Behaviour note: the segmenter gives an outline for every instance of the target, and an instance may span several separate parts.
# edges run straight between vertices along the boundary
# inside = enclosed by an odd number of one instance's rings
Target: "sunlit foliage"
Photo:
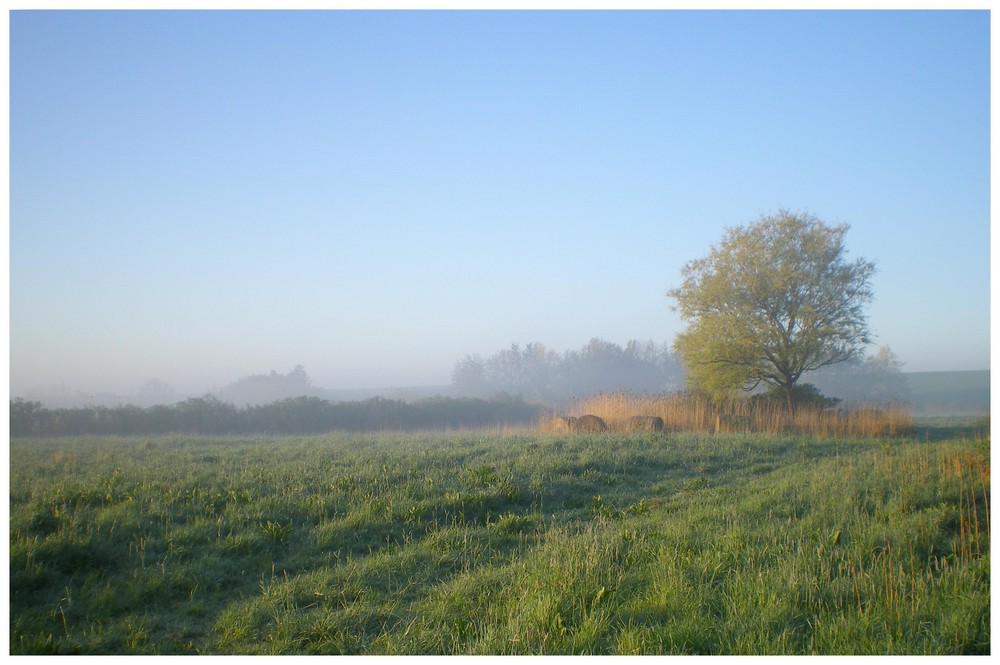
[[[746,226],[729,229],[721,242],[705,257],[689,262],[682,269],[683,284],[667,293],[676,301],[680,315],[690,326],[676,338],[675,349],[684,360],[691,385],[717,396],[729,397],[740,389],[749,390],[763,383],[786,391],[791,409],[792,388],[804,373],[857,357],[871,340],[864,309],[873,297],[870,281],[876,266],[865,259],[847,260],[844,241],[847,225],[829,226],[811,215],[783,211]]]

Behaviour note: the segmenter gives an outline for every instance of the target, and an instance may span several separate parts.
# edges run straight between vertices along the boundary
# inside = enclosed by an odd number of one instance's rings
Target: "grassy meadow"
[[[14,439],[10,445],[10,652],[17,654],[979,654],[990,652],[989,437],[951,431],[944,441],[929,430],[908,437],[874,438],[738,433],[545,435],[535,431],[487,431],[252,437],[175,436]]]

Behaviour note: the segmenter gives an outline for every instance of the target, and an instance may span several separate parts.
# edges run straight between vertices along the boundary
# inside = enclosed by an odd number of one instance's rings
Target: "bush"
[[[827,397],[822,394],[817,387],[809,383],[792,386],[792,402],[795,407],[805,407],[825,409],[837,407],[841,400],[837,398]],[[787,403],[787,394],[783,389],[772,387],[765,393],[754,395],[748,399],[751,406],[763,406],[777,404],[783,405]]]

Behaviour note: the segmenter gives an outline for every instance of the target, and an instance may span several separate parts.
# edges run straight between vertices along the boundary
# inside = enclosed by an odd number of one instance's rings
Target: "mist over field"
[[[301,393],[334,400],[507,393],[546,403],[597,390],[665,391],[684,387],[684,373],[669,351],[683,324],[664,293],[678,285],[683,264],[704,255],[730,229],[776,209],[806,210],[833,224],[848,224],[847,252],[876,263],[869,320],[876,337],[868,356],[890,347],[904,374],[990,368],[989,236],[990,206],[989,12],[407,11],[23,11],[10,14],[10,396],[57,406],[130,403],[146,407],[209,394],[243,405]],[[826,383],[845,399],[882,392],[885,385],[832,371]]]
[[[632,340],[623,346],[595,338],[583,347],[559,353],[540,343],[513,344],[485,357],[474,353],[456,361],[448,384],[342,389],[325,387],[314,380],[302,364],[284,372],[272,371],[240,377],[204,392],[185,393],[158,379],[149,380],[133,393],[88,393],[69,389],[29,392],[15,397],[53,408],[130,405],[145,408],[157,405],[171,405],[207,395],[236,406],[258,406],[304,396],[335,402],[359,401],[378,397],[396,400],[419,400],[434,397],[491,399],[510,397],[551,408],[560,408],[577,399],[605,392],[656,395],[672,394],[687,388],[683,364],[670,350],[669,344]],[[826,396],[839,400],[843,406],[892,403],[905,405],[917,415],[989,415],[990,399],[990,371],[932,372],[905,373],[900,362],[890,350],[884,348],[862,360],[831,366],[805,375],[802,382],[814,385]]]
[[[9,17],[9,651],[14,654],[637,655],[990,654],[991,14],[989,10],[784,11],[680,10],[36,10],[17,0]]]

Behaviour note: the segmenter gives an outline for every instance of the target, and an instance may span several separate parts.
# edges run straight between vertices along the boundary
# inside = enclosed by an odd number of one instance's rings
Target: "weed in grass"
[[[274,544],[285,545],[292,533],[293,527],[291,523],[284,524],[267,520],[268,521],[258,522],[258,527]]]

